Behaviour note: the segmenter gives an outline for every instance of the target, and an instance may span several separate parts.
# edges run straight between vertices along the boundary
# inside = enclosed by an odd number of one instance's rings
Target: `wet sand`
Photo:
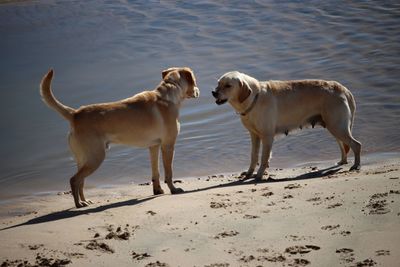
[[[110,189],[91,189],[86,192],[95,204],[83,209],[71,208],[73,203],[71,195],[67,192],[60,192],[55,195],[35,198],[27,202],[9,203],[0,207],[1,214],[10,213],[0,219],[0,266],[65,266],[123,266],[396,266],[400,260],[400,167],[400,158],[396,157],[385,161],[380,160],[363,166],[360,172],[348,172],[350,165],[340,167],[332,166],[333,162],[326,162],[319,164],[305,164],[298,168],[269,170],[271,179],[257,184],[253,180],[239,181],[236,173],[221,174],[177,180],[177,184],[186,190],[185,194],[152,196],[150,184],[134,185]]]

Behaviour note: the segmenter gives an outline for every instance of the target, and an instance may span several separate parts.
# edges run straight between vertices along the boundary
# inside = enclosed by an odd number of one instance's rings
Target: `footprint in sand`
[[[350,248],[341,248],[336,250],[336,253],[340,254],[340,261],[345,263],[349,263],[354,262],[355,258],[354,257],[354,250]],[[356,266],[358,266],[357,264]]]
[[[148,214],[152,216],[156,215],[157,213],[153,211],[149,210],[151,211],[147,211],[146,214]]]
[[[232,205],[231,203],[217,202],[211,202],[210,205],[211,208],[216,209],[220,208],[224,208],[228,207]]]
[[[313,239],[315,239],[315,237],[309,236],[302,236],[292,235],[289,235],[285,236],[285,238],[290,240],[293,241],[304,241],[308,240],[309,241]]]
[[[116,230],[114,232],[114,227],[113,225],[109,225],[107,228],[108,233],[105,237],[105,239],[128,240],[132,234],[133,236],[135,230],[140,227],[136,226],[133,226],[131,231],[130,232],[129,225],[128,223],[122,230],[122,226],[118,226]],[[99,235],[101,234],[97,233],[94,236],[94,238],[97,238],[101,236]]]
[[[295,245],[297,246],[292,246],[285,249],[285,252],[291,254],[305,254],[311,252],[313,250],[319,250],[320,248],[319,246],[311,245],[307,245],[303,246]]]
[[[335,204],[328,205],[327,208],[328,209],[330,209],[342,206],[344,204],[339,203],[335,203]]]
[[[228,237],[230,237],[235,236],[239,234],[239,232],[232,230],[230,231],[225,231],[216,235],[214,238],[217,239]]]
[[[9,261],[7,258],[0,266],[4,267],[13,266],[23,267],[40,266],[61,266],[59,267],[65,266],[71,263],[71,260],[67,259],[55,259],[51,257],[49,258],[44,256],[38,253],[35,259],[35,263],[31,264],[29,261],[25,260],[19,260]]]
[[[28,248],[31,250],[36,250],[42,247],[44,247],[44,245],[42,244],[36,244],[34,245],[28,245]]]
[[[336,229],[340,227],[340,224],[336,224],[338,225],[330,225],[322,226],[321,228],[322,230],[326,230],[330,231]]]
[[[169,267],[169,265],[165,263],[159,262],[161,261],[155,261],[157,262],[152,262],[145,265],[145,267]]]
[[[91,240],[85,247],[86,249],[91,250],[99,250],[103,252],[109,253],[113,253],[116,251],[106,244],[101,242],[97,242],[96,240]]]
[[[147,253],[137,253],[134,251],[133,250],[131,254],[133,259],[136,260],[142,260],[146,258],[150,257],[152,256]]]
[[[374,253],[376,253],[376,256],[386,256],[390,255],[390,251],[388,250],[378,250]]]
[[[272,192],[268,192],[264,193],[260,196],[267,197],[274,195],[274,193]]]
[[[309,265],[311,262],[309,260],[300,258],[296,258],[292,261],[294,262],[288,265],[290,266],[297,267]]]
[[[288,184],[288,185],[283,188],[285,189],[292,189],[301,188],[301,185],[297,183],[293,183],[295,184]]]
[[[365,212],[365,209],[361,210],[368,214],[372,215],[372,214],[376,215],[380,215],[385,214],[390,212],[390,211],[387,207],[388,204],[386,199],[383,199],[383,198],[388,196],[388,193],[378,193],[371,196],[368,203],[365,208],[369,210],[369,212]]]
[[[247,214],[242,217],[245,219],[252,219],[259,218],[259,216],[255,215],[249,215]]]
[[[359,261],[355,263],[355,266],[360,267],[375,266],[377,264],[373,259],[369,258],[362,261]]]

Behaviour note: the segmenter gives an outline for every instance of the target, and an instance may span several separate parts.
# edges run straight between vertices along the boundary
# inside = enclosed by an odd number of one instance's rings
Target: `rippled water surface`
[[[201,92],[200,99],[186,101],[181,111],[181,133],[177,141],[174,165],[176,177],[194,176],[246,169],[249,161],[250,140],[245,130],[230,105],[216,106],[210,94],[219,76],[230,70],[239,70],[262,80],[316,78],[339,81],[353,92],[357,105],[354,136],[363,143],[363,153],[399,151],[400,107],[400,5],[393,1],[316,1],[305,4],[301,1],[190,1],[178,4],[174,1],[0,1],[0,108],[1,130],[0,199],[53,190],[68,190],[68,178],[73,175],[76,168],[68,149],[67,139],[68,123],[41,102],[38,89],[39,80],[50,67],[55,69],[56,74],[53,86],[55,94],[62,102],[72,107],[124,98],[146,89],[153,89],[161,79],[161,70],[171,66],[189,66],[194,69]],[[274,144],[271,168],[289,166],[298,162],[339,159],[339,150],[335,141],[323,128],[305,130],[278,138]],[[148,150],[113,146],[99,171],[87,179],[87,186],[146,181],[150,175]]]

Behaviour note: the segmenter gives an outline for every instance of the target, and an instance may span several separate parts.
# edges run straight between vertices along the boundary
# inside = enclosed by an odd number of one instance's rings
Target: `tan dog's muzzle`
[[[200,91],[198,87],[194,87],[193,92],[193,94],[188,96],[188,98],[198,98],[200,95]]]

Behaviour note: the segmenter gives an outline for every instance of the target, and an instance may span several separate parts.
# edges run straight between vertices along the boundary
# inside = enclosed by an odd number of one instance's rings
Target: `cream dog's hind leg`
[[[328,130],[335,138],[343,143],[343,149],[341,144],[340,146],[342,153],[342,162],[345,157],[346,160],[346,150],[344,144],[348,146],[353,150],[355,159],[354,164],[350,169],[350,171],[360,169],[360,159],[361,143],[355,139],[352,135],[351,130],[351,125],[350,112],[348,107],[344,105],[335,105],[330,110],[335,112],[331,112],[323,114],[323,119],[326,123],[326,127]]]
[[[338,161],[338,165],[343,165],[348,163],[347,159],[347,155],[348,151],[346,151],[344,143],[337,138],[336,139],[336,140],[339,146],[341,153],[341,159],[339,163]]]

